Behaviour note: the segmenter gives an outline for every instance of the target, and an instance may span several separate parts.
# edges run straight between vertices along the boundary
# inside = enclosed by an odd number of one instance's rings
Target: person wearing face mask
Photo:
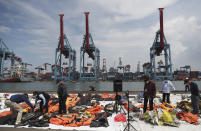
[[[148,76],[147,75],[144,79],[145,84],[144,85],[144,107],[143,112],[145,113],[147,109],[147,104],[149,100],[149,103],[150,111],[154,110],[153,109],[153,99],[155,98],[156,94],[156,87],[154,82],[150,80],[150,77]]]

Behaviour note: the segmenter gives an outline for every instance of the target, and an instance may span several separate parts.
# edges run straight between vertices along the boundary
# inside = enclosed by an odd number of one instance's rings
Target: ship
[[[35,80],[35,78],[33,72],[31,72],[22,64],[18,64],[14,65],[9,71],[7,68],[6,72],[5,70],[3,76],[0,77],[0,81],[1,83],[4,82],[31,82]]]
[[[2,78],[1,77],[0,82],[20,82],[20,79],[18,78]]]

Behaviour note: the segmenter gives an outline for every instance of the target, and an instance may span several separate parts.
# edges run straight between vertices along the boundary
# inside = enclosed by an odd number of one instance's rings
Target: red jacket
[[[144,96],[147,97],[153,97],[153,99],[156,95],[156,87],[154,82],[153,81],[149,81],[149,83],[145,83],[144,88]]]

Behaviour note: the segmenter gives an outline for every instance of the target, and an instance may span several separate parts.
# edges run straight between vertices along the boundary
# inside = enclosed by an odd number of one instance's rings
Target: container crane
[[[75,73],[76,69],[76,51],[73,49],[71,47],[67,37],[63,32],[63,18],[64,14],[60,14],[60,36],[58,46],[56,49],[55,59],[54,74],[54,78],[55,80],[59,79],[64,80],[73,80],[74,78]],[[68,70],[63,70],[63,68],[66,68],[62,66],[63,61],[64,63],[68,62]]]
[[[98,80],[100,69],[100,52],[99,50],[95,45],[92,38],[91,34],[89,33],[89,29],[88,18],[89,12],[85,12],[86,24],[86,34],[84,36],[82,47],[80,49],[80,80]],[[87,59],[85,59],[85,53],[87,53],[88,54],[88,58],[92,60],[93,62],[93,64],[92,69],[89,70],[91,71],[89,74],[86,70],[85,61],[87,61]]]
[[[151,70],[150,66],[151,67],[149,62],[145,63],[143,65],[143,71],[145,76],[150,76],[150,68]]]
[[[106,58],[103,58],[103,62],[102,71],[100,72],[107,73],[106,60]]]
[[[102,79],[105,80],[107,79],[107,71],[106,62],[106,58],[103,58],[102,68],[101,73]]]
[[[47,63],[42,64],[44,65],[44,70],[47,70],[47,67],[48,65],[51,66],[51,64]]]
[[[28,63],[24,63],[22,64],[26,67],[24,68],[27,68],[27,66],[31,66],[33,65]]]
[[[122,61],[120,56],[119,58],[119,66],[118,64],[117,69],[122,70],[123,70],[123,74],[125,71],[125,66],[123,66]]]
[[[167,43],[164,33],[163,28],[163,9],[165,8],[159,8],[160,16],[160,28],[156,33],[155,39],[151,48],[150,49],[150,60],[151,78],[154,79],[164,79],[166,76],[169,79],[173,79],[172,67],[171,54],[170,48],[170,44]],[[163,67],[164,68],[164,72],[162,73],[156,71],[156,57],[162,55],[162,52],[164,52],[164,58],[165,63]],[[163,66],[159,67],[162,68],[162,67]]]
[[[4,70],[5,62],[5,61],[9,61],[8,60],[12,63],[10,64],[11,66],[11,70],[13,68],[15,61],[14,56],[15,58],[15,56],[14,52],[9,49],[1,38],[0,39],[0,76],[2,76],[3,77],[5,69]]]
[[[34,68],[38,70],[38,77],[41,77],[42,73],[40,72],[44,70],[45,69],[40,66],[36,66],[38,67]]]

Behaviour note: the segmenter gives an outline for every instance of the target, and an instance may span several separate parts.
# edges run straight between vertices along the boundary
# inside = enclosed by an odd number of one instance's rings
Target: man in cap
[[[198,85],[194,82],[193,82],[189,79],[185,79],[184,82],[184,84],[186,84],[190,86],[191,96],[191,101],[193,108],[193,112],[191,113],[195,114],[198,114],[199,112],[199,107],[198,102],[200,98],[199,90]]]

